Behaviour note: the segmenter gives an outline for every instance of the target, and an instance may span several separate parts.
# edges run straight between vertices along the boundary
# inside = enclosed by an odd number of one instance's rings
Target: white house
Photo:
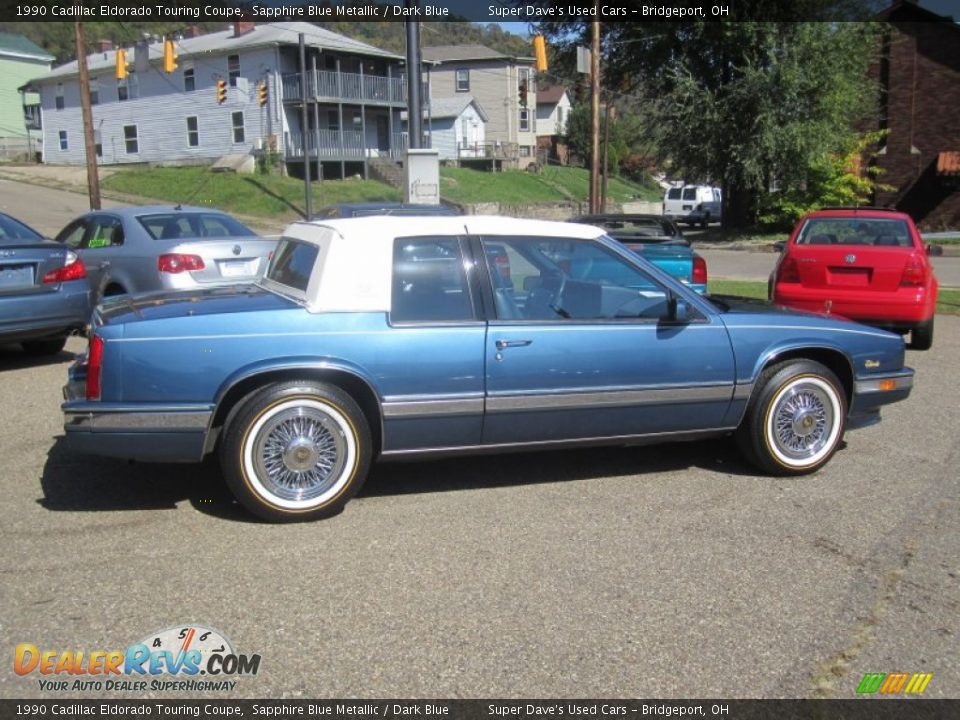
[[[537,105],[537,143],[539,153],[552,163],[567,164],[569,155],[568,149],[564,137],[572,106],[569,94],[564,86],[552,85],[538,90],[536,99]]]
[[[407,102],[403,76],[403,57],[304,22],[253,23],[237,22],[228,30],[203,35],[195,33],[175,41],[178,67],[171,75],[163,71],[163,41],[145,42],[128,51],[129,75],[124,81],[115,79],[116,51],[107,47],[87,57],[98,160],[101,164],[209,162],[225,155],[253,152],[265,146],[276,150],[293,175],[300,175],[308,158],[315,178],[318,162],[327,177],[366,172],[369,159],[380,156],[399,158],[406,144],[399,117]],[[76,60],[33,79],[22,89],[39,91],[42,109],[43,157],[46,163],[82,165],[85,161],[78,67]],[[306,38],[308,76],[306,93],[302,92],[299,70],[299,34]],[[220,103],[217,84],[226,83],[226,99]],[[302,126],[301,111],[305,100],[307,107],[307,127]],[[261,104],[260,83],[266,83],[266,96]]]
[[[485,156],[487,114],[471,96],[461,96],[450,98],[431,98],[425,124],[429,138],[429,146],[438,150],[440,161],[457,161]],[[406,122],[406,112],[402,117]]]

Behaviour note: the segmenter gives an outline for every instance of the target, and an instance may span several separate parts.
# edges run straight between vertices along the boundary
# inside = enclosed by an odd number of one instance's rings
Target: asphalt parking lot
[[[33,642],[43,649],[122,650],[159,629],[195,622],[220,630],[239,652],[261,654],[260,673],[213,697],[851,697],[864,672],[933,672],[926,697],[960,697],[960,491],[956,414],[960,393],[954,381],[960,349],[960,317],[939,317],[933,351],[907,354],[918,375],[911,399],[886,409],[881,425],[848,434],[845,447],[819,474],[801,479],[759,478],[726,441],[514,455],[378,466],[360,495],[335,519],[309,524],[276,527],[257,522],[234,504],[221,485],[216,465],[162,466],[71,455],[61,445],[60,389],[73,354],[84,350],[78,337],[55,359],[39,363],[12,347],[0,348],[0,533],[5,551],[0,559],[0,622],[8,660],[0,674],[0,697],[54,697],[38,689],[37,676],[17,677],[9,663],[16,643]],[[141,697],[116,691],[64,693],[56,697]]]

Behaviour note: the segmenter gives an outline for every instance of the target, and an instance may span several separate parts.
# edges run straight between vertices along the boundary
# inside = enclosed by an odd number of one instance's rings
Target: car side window
[[[669,291],[650,275],[613,251],[595,242],[574,238],[490,237],[482,240],[493,288],[497,317],[502,320],[571,321],[628,319],[659,320],[668,317]]]
[[[71,249],[80,249],[87,227],[85,220],[76,220],[65,227],[57,236],[56,241],[64,244]]]
[[[110,216],[96,216],[91,223],[91,229],[86,242],[86,247],[90,249],[114,247],[123,245],[124,237],[122,225],[122,221],[118,218]]]
[[[464,263],[458,238],[452,237],[410,237],[396,239],[394,243],[392,284],[391,317],[392,322],[444,322],[473,320],[474,316],[468,288]]]

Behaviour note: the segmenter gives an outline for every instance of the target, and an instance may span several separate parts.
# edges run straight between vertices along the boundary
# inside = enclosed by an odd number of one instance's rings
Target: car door
[[[83,218],[64,229],[58,239],[78,251],[86,266],[90,285],[97,293],[97,297],[103,297],[104,289],[109,286],[116,273],[115,265],[119,259],[119,254],[124,243],[124,234],[120,218],[106,213],[94,213]]]
[[[411,450],[454,448],[478,445],[481,440],[484,400],[484,346],[487,330],[476,301],[475,270],[465,251],[465,241],[457,237],[441,236],[398,237],[394,244],[391,297],[390,330],[378,348],[371,365],[372,371],[383,382],[384,454],[399,454]]]
[[[721,427],[734,390],[734,360],[728,334],[717,316],[693,309],[682,323],[670,319],[671,298],[678,292],[639,259],[634,261],[597,242],[569,238],[491,237],[480,238],[496,312],[488,327],[486,346],[486,401],[483,434],[484,444],[607,438],[691,432]]]

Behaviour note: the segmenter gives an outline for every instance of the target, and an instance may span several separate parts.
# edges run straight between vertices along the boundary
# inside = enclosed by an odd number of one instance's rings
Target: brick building
[[[875,163],[884,170],[880,178],[881,183],[893,186],[895,190],[878,192],[875,201],[878,206],[893,206],[910,214],[922,230],[960,229],[960,75],[960,26],[951,19],[927,11],[909,0],[898,0],[879,17],[886,22],[878,71],[881,88],[880,127],[890,131]]]

